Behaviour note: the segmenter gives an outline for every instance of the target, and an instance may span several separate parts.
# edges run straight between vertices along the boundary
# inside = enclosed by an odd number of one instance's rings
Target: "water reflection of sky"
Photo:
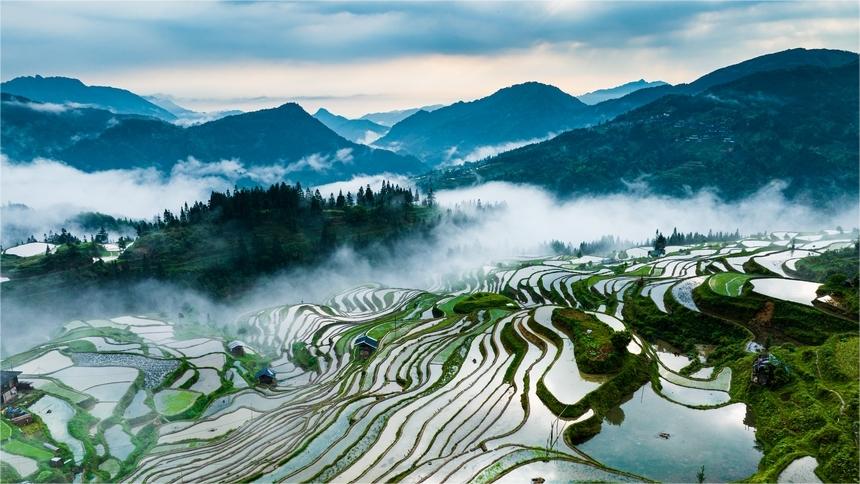
[[[674,482],[695,482],[697,470],[704,464],[707,482],[740,480],[755,472],[762,453],[755,448],[754,430],[743,424],[746,408],[745,404],[735,404],[711,410],[697,410],[672,403],[656,394],[648,383],[628,401],[621,405],[623,419],[618,426],[619,415],[612,415],[613,425],[605,421],[600,434],[578,447],[605,465],[631,472],[656,480]],[[659,438],[660,431],[672,435],[669,439]]]

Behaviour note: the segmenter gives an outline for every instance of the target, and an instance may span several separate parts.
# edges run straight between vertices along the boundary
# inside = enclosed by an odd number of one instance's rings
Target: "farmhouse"
[[[355,340],[354,347],[358,349],[359,357],[364,358],[368,357],[377,350],[378,346],[378,341],[374,338],[370,337],[366,335],[364,335]]]
[[[240,341],[235,340],[228,343],[228,349],[230,353],[234,356],[238,356],[240,357],[245,355],[245,345]]]
[[[3,392],[0,395],[0,402],[4,405],[15,400],[18,394],[18,376],[22,372],[14,371],[4,371],[0,375],[0,390]]]
[[[261,384],[267,385],[271,385],[275,383],[276,374],[271,368],[267,367],[258,371],[255,376],[256,380]]]
[[[783,364],[775,357],[767,353],[759,355],[754,362],[751,375],[751,381],[756,384],[766,386],[770,385],[774,382],[775,376],[775,370]]]

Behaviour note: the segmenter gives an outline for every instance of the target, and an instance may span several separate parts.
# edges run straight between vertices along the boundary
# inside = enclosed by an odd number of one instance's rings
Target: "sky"
[[[322,106],[350,117],[372,112],[475,99],[512,84],[533,80],[550,83],[574,95],[642,78],[676,83],[690,81],[712,70],[759,55],[796,47],[858,50],[858,2],[832,2],[411,2],[94,2],[7,1],[0,2],[0,77],[4,81],[22,75],[60,75],[79,78],[88,84],[117,86],[142,94],[166,94],[185,107],[201,111],[229,109],[255,110],[294,100],[311,112]]]

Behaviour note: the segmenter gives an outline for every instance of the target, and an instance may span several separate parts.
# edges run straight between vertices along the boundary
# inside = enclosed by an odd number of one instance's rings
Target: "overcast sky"
[[[639,79],[687,82],[714,69],[755,56],[794,47],[858,50],[858,2],[560,2],[374,3],[196,2],[1,2],[0,7],[0,76],[4,80],[31,74],[74,76],[89,84],[118,86],[143,94],[163,93],[174,97],[178,103],[197,110],[232,109],[250,110],[296,100],[311,112],[321,106],[352,117],[368,112],[474,99],[511,84],[531,80],[551,83],[574,95]]]

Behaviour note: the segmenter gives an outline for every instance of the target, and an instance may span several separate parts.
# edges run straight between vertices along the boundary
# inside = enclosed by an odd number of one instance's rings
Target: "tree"
[[[428,207],[434,207],[435,205],[435,195],[432,187],[429,187],[427,195],[425,199],[425,205]]]
[[[610,336],[610,341],[613,347],[617,351],[624,351],[632,340],[632,336],[630,332],[626,330],[622,331],[615,332]]]
[[[703,483],[705,480],[705,467],[706,466],[702,465],[696,476],[699,484]]]
[[[103,244],[108,242],[108,235],[104,227],[102,225],[96,235],[94,240],[95,242]]]
[[[654,243],[654,253],[660,255],[665,254],[665,249],[667,245],[667,239],[663,234],[658,232],[657,236]]]

